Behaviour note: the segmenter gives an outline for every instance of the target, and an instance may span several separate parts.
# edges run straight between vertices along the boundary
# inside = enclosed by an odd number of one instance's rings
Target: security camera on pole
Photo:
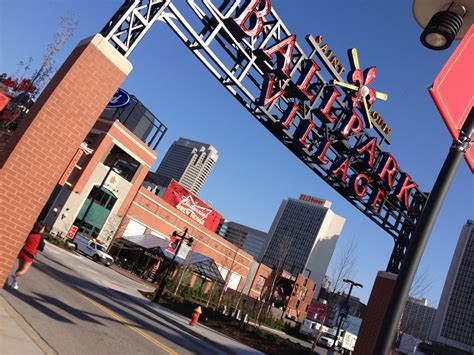
[[[152,301],[156,303],[159,303],[161,297],[164,291],[166,284],[168,278],[177,256],[181,247],[183,240],[186,240],[188,246],[191,246],[193,242],[193,237],[187,237],[188,230],[189,229],[185,228],[183,234],[180,235],[176,230],[172,234],[173,237],[178,237],[179,239],[177,246],[175,249],[174,254],[168,266],[157,290]]]

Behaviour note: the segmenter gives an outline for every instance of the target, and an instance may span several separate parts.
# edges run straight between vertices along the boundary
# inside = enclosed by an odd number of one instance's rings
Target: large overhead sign
[[[185,214],[195,221],[213,232],[216,231],[222,217],[219,213],[211,208],[196,196],[187,190],[173,179],[167,188],[163,198],[163,200],[169,203],[181,212]]]
[[[438,75],[429,91],[446,125],[454,140],[458,139],[460,131],[469,114],[474,110],[474,24],[469,29],[461,42],[457,47]],[[472,172],[474,172],[474,147],[471,146],[465,154],[465,159],[469,166]],[[466,85],[460,85],[460,83],[466,83]]]
[[[167,23],[185,44],[230,93],[281,142],[318,175],[356,207],[396,239],[396,247],[389,265],[389,271],[397,271],[406,246],[427,198],[420,190],[409,174],[400,168],[396,158],[382,148],[383,143],[390,143],[390,129],[381,115],[372,109],[376,100],[387,100],[387,95],[376,90],[376,67],[364,71],[360,65],[357,50],[351,50],[352,68],[348,69],[323,40],[322,36],[307,36],[306,41],[309,46],[309,54],[305,53],[296,36],[289,31],[273,9],[270,0],[230,1],[190,0],[178,2],[184,7],[179,10],[171,0],[125,2],[101,33],[126,57],[157,18]],[[343,80],[342,74],[348,74],[348,81]]]

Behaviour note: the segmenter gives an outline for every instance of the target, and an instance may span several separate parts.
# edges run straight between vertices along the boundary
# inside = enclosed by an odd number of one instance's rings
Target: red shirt
[[[30,233],[27,238],[24,246],[23,249],[24,250],[34,256],[36,255],[39,244],[41,239],[41,235],[38,233]]]

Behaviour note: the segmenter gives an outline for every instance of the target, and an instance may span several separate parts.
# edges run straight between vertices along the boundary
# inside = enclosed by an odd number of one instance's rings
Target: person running
[[[17,279],[27,273],[29,269],[38,250],[42,251],[44,245],[44,241],[41,236],[45,228],[45,225],[43,221],[37,221],[34,226],[33,229],[28,236],[23,247],[20,252],[18,256],[19,264],[17,271],[13,274],[8,276],[7,285],[14,289],[18,289],[18,284]]]

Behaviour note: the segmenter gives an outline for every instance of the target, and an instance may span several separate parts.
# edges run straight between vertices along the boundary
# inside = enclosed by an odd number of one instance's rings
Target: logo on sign
[[[204,225],[204,220],[208,217],[212,210],[204,207],[199,206],[190,195],[182,199],[182,201],[175,207],[179,210],[184,213],[197,222]]]
[[[109,108],[115,108],[122,107],[128,105],[130,98],[129,94],[124,90],[122,89],[118,89],[110,101],[107,106]]]

